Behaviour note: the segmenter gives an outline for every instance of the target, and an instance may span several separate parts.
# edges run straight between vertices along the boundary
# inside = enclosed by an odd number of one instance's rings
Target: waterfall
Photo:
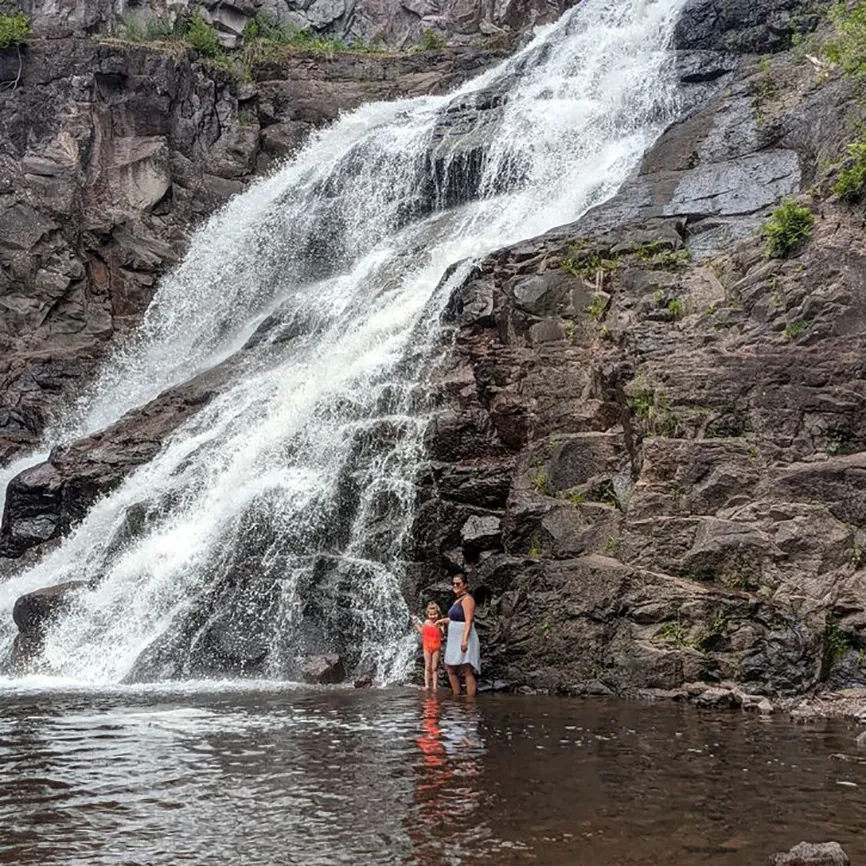
[[[413,516],[414,484],[428,412],[417,386],[435,344],[440,311],[474,259],[577,218],[613,193],[678,109],[670,39],[683,0],[585,0],[513,57],[448,96],[366,105],[315,136],[293,161],[231,202],[196,234],[184,263],[163,280],[136,336],[119,351],[51,435],[77,435],[101,428],[170,387],[220,363],[229,371],[221,392],[170,438],[157,457],[96,504],[62,545],[0,587],[0,642],[12,641],[11,607],[22,592],[72,580],[89,582],[44,638],[43,672],[92,684],[245,672],[276,679],[293,678],[305,654],[335,650],[343,655],[348,671],[373,670],[381,683],[404,677],[412,643],[401,585],[403,552]]]

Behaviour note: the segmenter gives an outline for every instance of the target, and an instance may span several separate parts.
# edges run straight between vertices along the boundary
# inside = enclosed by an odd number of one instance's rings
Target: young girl
[[[441,617],[441,611],[438,605],[431,602],[426,609],[426,619],[423,623],[417,616],[413,616],[413,625],[422,637],[422,641],[425,669],[424,690],[436,691],[438,684],[438,672],[442,635],[441,626],[436,623]]]

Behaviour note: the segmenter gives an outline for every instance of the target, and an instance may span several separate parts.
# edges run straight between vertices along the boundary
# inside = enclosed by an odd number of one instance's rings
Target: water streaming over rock
[[[338,651],[348,671],[373,670],[382,682],[403,677],[411,644],[400,577],[427,412],[417,385],[435,343],[440,310],[474,257],[573,220],[615,191],[649,144],[676,113],[677,95],[668,40],[683,0],[586,0],[515,56],[452,95],[365,106],[317,135],[293,162],[229,204],[197,234],[183,264],[163,281],[136,337],[105,368],[95,387],[53,432],[69,436],[95,430],[203,370],[224,362],[227,385],[171,438],[158,457],[98,503],[62,546],[0,588],[0,614],[5,642],[12,641],[11,606],[22,592],[66,581],[90,581],[44,639],[44,671],[93,683],[244,672],[292,679],[306,653]]]

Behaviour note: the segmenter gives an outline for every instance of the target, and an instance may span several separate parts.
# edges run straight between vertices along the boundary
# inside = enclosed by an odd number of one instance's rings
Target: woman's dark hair
[[[469,587],[470,583],[470,576],[468,572],[464,571],[458,571],[451,576],[451,580],[453,584],[454,579],[458,578],[462,581],[464,586]]]

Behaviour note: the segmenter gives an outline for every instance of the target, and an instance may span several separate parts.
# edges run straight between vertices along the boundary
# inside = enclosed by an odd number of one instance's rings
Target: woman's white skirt
[[[465,626],[465,622],[450,621],[448,627],[446,648],[444,658],[445,665],[458,667],[467,664],[472,665],[476,675],[480,675],[480,644],[474,624],[471,626],[467,650],[464,654],[461,650],[461,643]]]

